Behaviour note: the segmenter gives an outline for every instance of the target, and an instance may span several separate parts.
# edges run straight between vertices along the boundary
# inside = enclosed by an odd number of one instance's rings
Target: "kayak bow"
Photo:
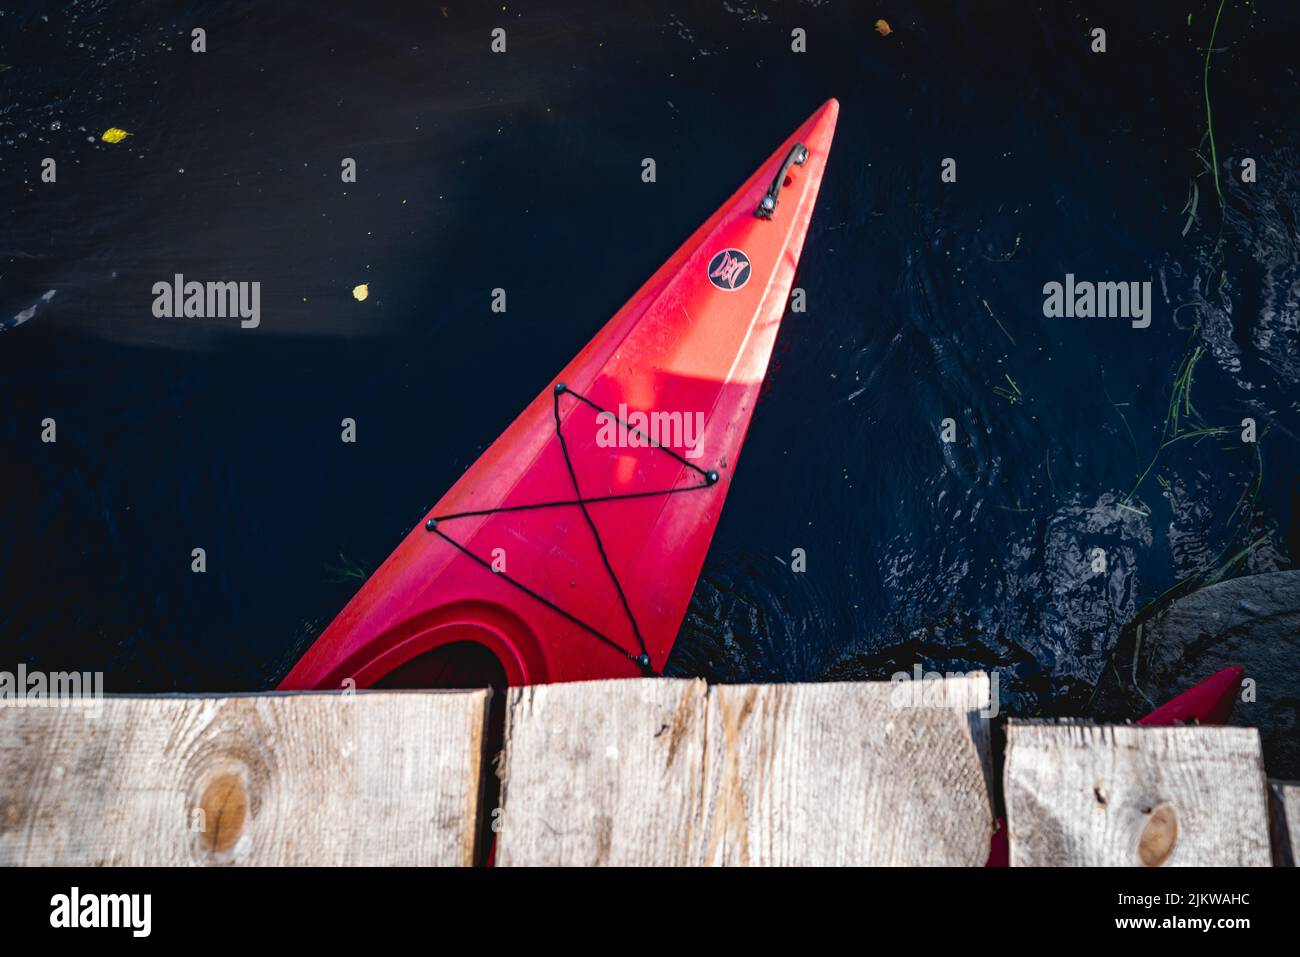
[[[1165,703],[1137,721],[1138,725],[1153,726],[1170,726],[1182,723],[1198,723],[1208,725],[1219,725],[1227,722],[1242,685],[1245,672],[1241,666],[1231,666],[1209,677]]]
[[[806,121],[648,281],[464,474],[359,591],[280,684],[282,690],[337,688],[349,678],[362,688],[374,685],[440,687],[471,686],[496,665],[509,685],[660,673],[675,640],[722,508],[786,305],[832,141],[839,105],[831,99]]]

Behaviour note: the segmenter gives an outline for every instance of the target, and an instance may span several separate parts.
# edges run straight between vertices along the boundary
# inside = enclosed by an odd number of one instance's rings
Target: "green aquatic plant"
[[[993,387],[993,391],[1000,396],[1008,400],[1010,404],[1015,405],[1023,403],[1023,395],[1017,384],[1009,374],[1004,373],[1004,377],[1010,385],[1010,389],[1004,387],[1000,385]]]
[[[1192,224],[1196,219],[1199,202],[1199,188],[1194,178],[1188,180],[1190,185],[1188,201],[1181,212],[1188,213],[1188,217],[1183,228],[1181,235],[1186,236]]]
[[[1234,566],[1271,537],[1269,533],[1264,533],[1221,564],[1217,563],[1223,552],[1216,557],[1217,567],[1189,574],[1141,607],[1134,615],[1135,629],[1135,640],[1130,673],[1130,685],[1154,707],[1154,702],[1141,688],[1138,681],[1138,675],[1144,626],[1177,598],[1222,581]],[[1095,686],[1089,701],[1089,707],[1100,689],[1100,682]],[[1111,653],[1112,665],[1118,650],[1118,645]],[[1119,672],[1115,669],[1114,674],[1119,678]]]
[[[366,580],[370,574],[359,564],[351,560],[340,550],[338,554],[340,561],[340,565],[325,564],[325,570],[330,576],[325,580],[333,583],[339,583],[351,580]]]
[[[1124,426],[1131,443],[1135,459],[1135,465],[1140,464],[1141,455],[1137,443],[1136,437],[1127,418],[1123,412],[1121,406],[1127,407],[1130,403],[1117,403],[1110,394],[1104,383],[1104,368],[1102,372],[1102,390],[1107,400],[1117,414]]]
[[[1138,683],[1146,625],[1163,613],[1173,601],[1203,587],[1215,584],[1230,576],[1242,561],[1271,538],[1271,533],[1253,534],[1251,528],[1264,470],[1262,446],[1267,429],[1253,441],[1254,460],[1254,480],[1246,484],[1226,523],[1228,527],[1221,550],[1198,570],[1187,574],[1138,609],[1127,627],[1133,639],[1128,682],[1121,677],[1116,658],[1125,642],[1117,641],[1106,663],[1122,690],[1131,690],[1151,702]],[[1163,452],[1174,444],[1190,440],[1196,445],[1205,439],[1226,435],[1235,429],[1208,425],[1202,420],[1192,400],[1197,364],[1204,354],[1203,347],[1194,344],[1180,362],[1174,376],[1160,441],[1148,466],[1137,476],[1136,483],[1118,506],[1149,517],[1150,508],[1128,505],[1157,465]],[[1219,0],[1202,63],[1202,88],[1205,110],[1205,131],[1195,153],[1202,163],[1202,171],[1189,180],[1189,195],[1182,212],[1188,215],[1181,234],[1185,237],[1198,216],[1200,190],[1196,180],[1207,172],[1212,175],[1220,211],[1219,235],[1207,262],[1218,274],[1220,291],[1227,277],[1220,256],[1223,246],[1223,196],[1213,123],[1213,111],[1209,85],[1210,65],[1226,0]],[[1162,475],[1155,476],[1170,501],[1175,491]],[[1174,312],[1197,306],[1196,302],[1182,303]],[[1089,700],[1090,707],[1100,689],[1100,679]],[[1208,159],[1201,150],[1208,143]],[[1192,18],[1189,13],[1186,24],[1191,27]]]
[[[1203,70],[1203,87],[1206,116],[1206,136],[1210,145],[1211,159],[1210,163],[1213,173],[1216,192],[1222,210],[1222,196],[1217,159],[1217,151],[1213,131],[1211,103],[1208,82],[1210,59],[1213,52],[1217,30],[1226,0],[1220,0],[1208,45],[1206,49]]]
[[[1016,345],[1016,341],[1006,329],[1001,322],[993,312],[986,299],[980,298],[986,310],[998,327],[1013,345]]]
[[[1225,434],[1232,430],[1227,428],[1205,425],[1192,403],[1192,390],[1196,365],[1205,352],[1198,344],[1181,360],[1175,374],[1160,442],[1149,464],[1137,477],[1134,485],[1119,505],[1127,506],[1155,467],[1163,451],[1178,442],[1193,439],[1198,443],[1205,438]],[[1184,427],[1190,422],[1191,428]]]
[[[1223,194],[1213,124],[1213,112],[1209,86],[1209,74],[1211,58],[1216,51],[1215,42],[1226,0],[1220,0],[1204,55],[1202,70],[1202,88],[1205,110],[1205,128],[1200,141],[1193,152],[1200,161],[1202,169],[1191,181],[1191,188],[1188,201],[1183,210],[1188,216],[1181,234],[1186,236],[1197,217],[1200,190],[1195,180],[1208,173],[1212,176],[1219,208],[1219,225],[1217,238],[1207,260],[1211,273],[1219,266],[1224,240]],[[1226,278],[1226,271],[1220,269],[1218,287],[1221,292]],[[1208,142],[1210,156],[1206,157],[1203,151]],[[1207,274],[1207,287],[1210,278]]]
[[[1137,690],[1153,709],[1156,707],[1156,703],[1143,691],[1138,682],[1138,667],[1143,631],[1143,623],[1138,623],[1136,631],[1135,648],[1131,673],[1131,681],[1133,688]]]
[[[1212,574],[1206,577],[1203,584],[1206,586],[1214,584],[1224,579],[1233,566],[1256,548],[1271,538],[1270,533],[1265,533],[1232,556]]]
[[[1140,607],[1132,616],[1133,651],[1129,671],[1129,686],[1147,701],[1152,701],[1137,682],[1146,624],[1161,613],[1177,598],[1224,580],[1242,560],[1271,538],[1268,532],[1250,537],[1250,526],[1264,471],[1262,443],[1268,432],[1266,428],[1252,444],[1254,455],[1254,478],[1244,488],[1227,520],[1229,528],[1219,552],[1202,568],[1186,575]],[[1233,432],[1231,428],[1210,426],[1204,423],[1192,400],[1196,366],[1205,350],[1198,345],[1192,347],[1176,368],[1159,445],[1151,462],[1141,474],[1132,490],[1117,507],[1146,516],[1151,514],[1150,507],[1136,508],[1127,504],[1153,470],[1163,451],[1178,442],[1190,439],[1198,443],[1205,438]],[[1125,684],[1116,660],[1123,642],[1117,642],[1106,663],[1122,689]],[[1174,490],[1168,479],[1157,473],[1155,477],[1166,496],[1172,498]],[[1090,708],[1100,689],[1100,679],[1087,702]],[[1232,555],[1227,554],[1230,548],[1244,541]]]

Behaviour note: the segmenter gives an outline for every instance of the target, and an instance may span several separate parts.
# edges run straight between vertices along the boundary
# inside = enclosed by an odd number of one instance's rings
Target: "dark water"
[[[1126,622],[1180,580],[1291,568],[1300,548],[1300,269],[1296,10],[1283,2],[1226,5],[1208,70],[1221,202],[1209,167],[1202,71],[1217,4],[955,4],[877,13],[852,3],[548,4],[29,4],[0,20],[0,156],[5,226],[0,235],[0,435],[5,489],[0,521],[0,658],[47,669],[104,669],[110,691],[267,689],[427,508],[643,280],[827,96],[843,104],[837,137],[800,269],[810,311],[788,316],[724,516],[669,671],[729,681],[885,676],[900,668],[995,668],[1020,713],[1085,713]],[[262,282],[261,325],[153,318],[151,285],[174,275]],[[1116,319],[1044,319],[1042,285],[1071,273],[1081,279],[1153,282],[1151,327]],[[1157,456],[1177,375],[1192,356],[1194,425],[1232,431],[1176,441]],[[1294,708],[1247,717],[1275,744],[1296,731]],[[506,316],[488,311],[494,286],[510,290]],[[508,53],[488,52],[492,27],[508,29]],[[358,183],[340,183],[341,158],[358,159]],[[343,416],[359,423],[355,446],[338,441]],[[1089,52],[1091,27],[1107,29],[1107,53]],[[1242,418],[1258,420],[1258,444],[1239,441]],[[192,548],[207,549],[208,574],[190,573]],[[791,28],[808,30],[808,53],[790,52]],[[207,29],[208,52],[189,52],[193,26]],[[658,183],[639,181],[644,156],[657,159]],[[958,182],[940,182],[942,158],[957,159]],[[790,573],[791,549],[806,549],[808,572]],[[39,180],[45,156],[58,160],[56,185]],[[40,443],[44,418],[57,420],[57,444]],[[115,146],[98,139],[111,126],[134,134]],[[1242,158],[1256,160],[1258,182],[1240,182]],[[957,442],[937,441],[942,419],[954,419]],[[1092,549],[1105,549],[1106,572],[1092,572]]]

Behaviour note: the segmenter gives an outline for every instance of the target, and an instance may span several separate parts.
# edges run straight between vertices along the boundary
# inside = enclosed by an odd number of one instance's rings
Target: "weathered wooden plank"
[[[993,816],[985,770],[989,765],[987,719],[978,713],[988,705],[989,686],[986,675],[911,683],[852,683],[714,687],[710,695],[704,862],[723,865],[984,865],[987,856]]]
[[[509,691],[504,767],[496,860],[499,866],[556,865],[683,865],[697,862],[706,724],[707,685],[701,681],[651,679],[586,682],[521,688]]]
[[[1008,730],[1005,783],[1011,865],[1016,866],[1269,866],[1270,860],[1266,790],[1259,736],[1255,729],[1231,727],[1120,727],[1011,721]]]
[[[900,703],[898,687],[888,683],[713,687],[697,682],[656,680],[577,683],[515,690],[509,700],[498,864],[503,865],[637,865],[851,863],[984,863],[992,820],[987,784],[987,722],[973,713],[988,704],[986,677],[946,681],[948,698]]]
[[[240,864],[289,865],[471,864],[478,818],[488,692],[323,694],[192,697],[105,698],[98,709],[0,709],[0,865],[121,865]]]
[[[1275,866],[1296,867],[1297,856],[1300,852],[1300,782],[1289,782],[1269,780],[1271,828]]]

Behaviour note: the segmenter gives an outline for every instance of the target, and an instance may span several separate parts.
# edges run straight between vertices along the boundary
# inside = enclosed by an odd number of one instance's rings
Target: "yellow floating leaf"
[[[878,19],[874,25],[876,30],[882,37],[890,35],[892,33],[892,29],[888,23],[888,22],[883,19]]]
[[[113,127],[107,130],[102,134],[101,139],[107,143],[119,143],[131,134],[122,129]]]
[[[354,298],[358,301],[363,301],[367,299],[369,294],[368,284],[361,284],[354,287],[352,291]]]

